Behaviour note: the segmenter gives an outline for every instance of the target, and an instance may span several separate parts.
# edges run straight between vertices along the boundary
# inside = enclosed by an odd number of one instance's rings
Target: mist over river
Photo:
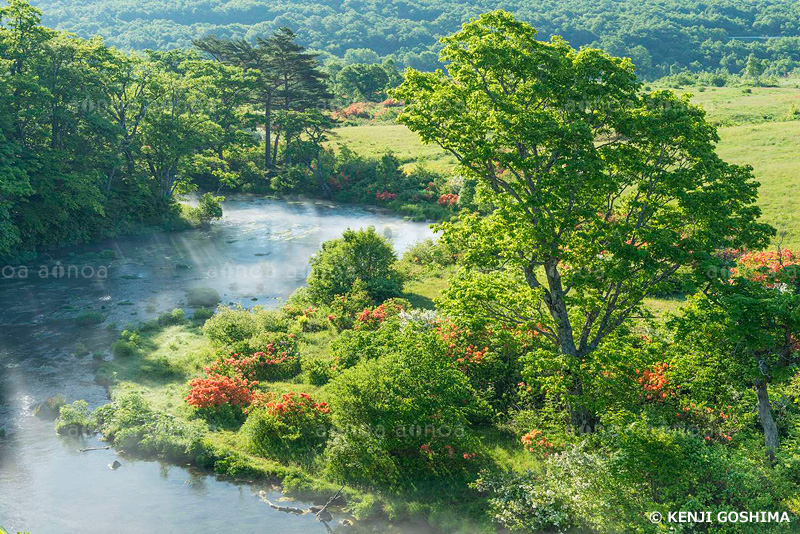
[[[0,525],[12,532],[27,530],[32,534],[237,533],[325,533],[328,528],[309,514],[298,516],[273,510],[259,498],[258,491],[271,489],[224,479],[194,468],[134,459],[109,449],[79,453],[80,448],[104,446],[97,438],[57,437],[52,421],[34,418],[32,409],[47,398],[61,393],[69,402],[84,398],[93,408],[109,401],[104,388],[94,383],[95,352],[107,359],[118,329],[177,307],[187,308],[186,291],[198,287],[214,287],[225,302],[274,307],[305,282],[309,259],[324,241],[337,237],[346,229],[373,226],[393,243],[397,253],[432,234],[427,224],[412,222],[363,208],[308,201],[292,202],[239,197],[224,202],[225,218],[206,229],[120,238],[65,250],[29,265],[26,273],[20,269],[5,270],[0,278],[0,427],[6,434],[0,438]],[[361,524],[351,528],[333,524],[334,532],[371,532],[426,533],[425,528],[409,525]],[[88,312],[100,312],[107,318],[99,325],[78,326],[75,317]],[[117,258],[103,257],[102,250],[114,249]],[[107,467],[117,458],[123,463],[116,471]],[[269,496],[279,500],[279,492]]]

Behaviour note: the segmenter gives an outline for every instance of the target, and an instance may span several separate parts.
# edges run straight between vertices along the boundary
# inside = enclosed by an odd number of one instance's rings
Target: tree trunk
[[[757,397],[757,408],[760,421],[764,431],[766,455],[770,462],[774,462],[776,453],[779,446],[779,438],[778,429],[773,417],[766,382],[762,380],[755,384],[755,389]]]
[[[277,155],[278,157],[278,152],[280,136],[280,131],[276,132],[274,143],[272,159],[273,163],[274,164],[278,162]]]
[[[265,112],[265,171],[268,171],[272,166],[272,162],[270,150],[271,146],[271,96],[268,96],[266,101]]]

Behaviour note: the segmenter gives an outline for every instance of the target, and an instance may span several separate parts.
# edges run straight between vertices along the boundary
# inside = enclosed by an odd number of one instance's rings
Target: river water
[[[219,478],[194,468],[128,458],[108,449],[79,453],[77,449],[104,445],[96,438],[63,438],[55,435],[52,422],[32,417],[32,408],[47,398],[60,393],[70,402],[85,398],[93,408],[108,402],[105,390],[94,382],[95,357],[110,358],[110,346],[121,327],[179,307],[186,308],[187,289],[212,286],[221,294],[223,303],[275,306],[303,284],[308,270],[308,260],[324,241],[339,236],[345,229],[372,226],[392,241],[397,252],[432,234],[427,225],[356,207],[331,205],[320,202],[288,202],[237,197],[224,203],[225,218],[206,229],[129,237],[68,249],[25,270],[7,268],[0,279],[0,526],[12,532],[26,530],[33,534],[138,534],[142,533],[177,534],[204,532],[245,534],[324,533],[329,529],[310,514],[297,516],[276,511],[262,502],[257,492],[270,489]],[[360,524],[353,527],[339,526],[336,520],[329,526],[336,532],[389,532],[425,534],[426,528],[409,525]],[[88,312],[100,312],[105,320],[100,324],[80,326],[74,318]],[[123,463],[116,471],[107,467],[117,458]],[[102,250],[115,250],[115,258],[102,257]],[[279,500],[282,495],[271,491],[270,500]]]

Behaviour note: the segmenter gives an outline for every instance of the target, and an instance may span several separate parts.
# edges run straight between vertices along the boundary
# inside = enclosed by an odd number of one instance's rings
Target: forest
[[[68,457],[123,488],[152,459],[174,493],[186,486],[202,510],[185,518],[178,503],[164,515],[202,531],[204,511],[230,527],[349,533],[376,531],[448,533],[796,533],[800,501],[800,225],[796,203],[800,87],[793,71],[796,9],[787,3],[571,2],[533,6],[362,4],[284,6],[239,4],[64,4],[10,0],[0,13],[0,256],[14,263],[68,245],[149,230],[154,241],[67,256],[71,262],[106,262],[111,277],[58,300],[46,296],[67,282],[4,281],[3,292],[40,297],[48,308],[27,315],[8,302],[8,369],[0,378],[65,376],[71,386],[45,396],[22,389],[25,418],[37,420]],[[215,281],[208,258],[228,267],[278,266],[278,271]],[[9,442],[20,459],[27,423],[7,427],[0,418],[0,454]],[[400,234],[421,221],[433,224],[433,237],[406,244]],[[302,245],[344,220],[348,226],[302,257]],[[225,501],[209,487],[235,486],[235,501]],[[255,514],[238,513],[252,501],[261,506]],[[781,40],[730,39],[781,34]],[[0,513],[7,482],[0,471]],[[34,523],[16,514],[20,532]],[[62,328],[74,337],[46,337]],[[46,21],[84,36],[50,29]],[[714,81],[732,74],[730,87]]]
[[[47,249],[132,232],[154,226],[177,228],[201,224],[220,215],[217,193],[222,190],[307,195],[387,205],[415,218],[444,218],[448,209],[436,201],[450,190],[437,192],[437,187],[445,187],[443,178],[424,170],[406,176],[393,156],[364,160],[345,150],[337,154],[324,144],[332,128],[362,108],[345,108],[350,101],[385,101],[387,89],[403,80],[391,60],[380,65],[355,64],[322,70],[316,56],[297,43],[293,32],[285,27],[255,44],[207,37],[188,50],[123,52],[96,38],[88,40],[41,26],[41,13],[22,0],[13,0],[0,10],[0,125],[2,182],[0,186],[0,258],[23,258]],[[178,196],[199,189],[205,193],[199,206],[191,209],[176,202]],[[345,109],[336,116],[323,111],[337,105]],[[391,188],[402,189],[403,194],[383,193]]]
[[[87,37],[101,35],[109,43],[125,49],[165,49],[190,47],[192,40],[212,34],[228,38],[254,39],[287,26],[296,31],[300,43],[328,56],[362,62],[389,57],[402,65],[424,70],[438,69],[438,39],[458,29],[462,23],[486,11],[503,8],[536,27],[542,39],[559,34],[577,48],[588,44],[634,60],[640,75],[651,79],[683,71],[721,71],[733,74],[741,73],[750,54],[769,62],[773,73],[784,74],[796,68],[800,59],[800,14],[791,0],[724,0],[716,2],[697,0],[644,0],[635,2],[574,0],[533,2],[524,0],[458,2],[453,0],[306,2],[287,0],[282,2],[205,0],[200,2],[109,0],[37,0],[34,4],[44,10],[46,24]]]

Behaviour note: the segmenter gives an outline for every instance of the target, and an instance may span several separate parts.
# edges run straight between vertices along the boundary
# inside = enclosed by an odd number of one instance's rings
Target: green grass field
[[[701,88],[689,87],[677,92],[691,94],[694,102],[699,104],[706,110],[709,121],[718,126],[731,126],[749,123],[757,123],[800,119],[800,89],[793,87],[754,87],[750,88],[732,87],[709,87]]]

